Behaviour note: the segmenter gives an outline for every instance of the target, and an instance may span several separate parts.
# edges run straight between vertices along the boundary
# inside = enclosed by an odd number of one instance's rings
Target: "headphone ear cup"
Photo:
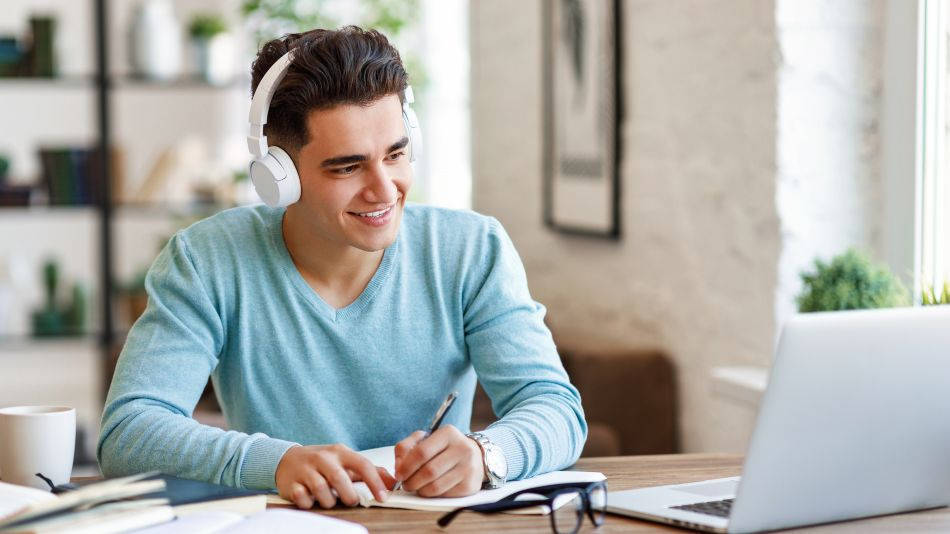
[[[285,207],[297,202],[300,198],[301,194],[301,186],[298,172],[292,159],[281,147],[271,146],[268,151],[270,155],[280,164],[285,173],[285,177],[277,182],[279,193],[279,207]]]
[[[265,204],[273,208],[285,207],[298,201],[301,193],[299,177],[293,161],[287,153],[280,148],[272,146],[268,148],[268,154],[263,158],[254,160],[250,166],[249,173],[256,191]]]

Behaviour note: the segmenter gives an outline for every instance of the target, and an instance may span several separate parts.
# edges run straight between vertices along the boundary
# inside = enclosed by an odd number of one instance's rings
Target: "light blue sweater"
[[[104,475],[114,476],[151,470],[238,487],[274,489],[276,466],[291,445],[342,443],[356,450],[391,445],[425,425],[448,392],[456,389],[461,395],[444,421],[468,432],[476,378],[482,383],[500,419],[484,432],[504,450],[512,480],[566,467],[578,459],[587,431],[578,391],[569,383],[543,318],[546,309],[530,298],[523,266],[508,236],[496,220],[478,214],[408,204],[396,242],[386,249],[378,270],[356,302],[334,310],[313,291],[295,267],[281,235],[283,211],[260,206],[227,210],[177,233],[158,256],[147,275],[148,307],[130,332],[118,363],[104,410],[97,454]],[[190,416],[210,375],[230,430],[226,431],[196,423]]]

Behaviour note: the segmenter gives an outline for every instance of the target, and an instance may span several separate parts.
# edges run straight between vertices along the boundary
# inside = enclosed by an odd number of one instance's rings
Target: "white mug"
[[[76,413],[74,408],[50,406],[20,406],[0,409],[0,481],[49,490],[49,485],[35,474],[40,473],[57,485],[69,482],[72,469],[76,430]]]

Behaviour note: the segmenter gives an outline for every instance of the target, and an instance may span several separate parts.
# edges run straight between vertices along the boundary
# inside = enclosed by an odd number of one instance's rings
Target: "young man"
[[[252,67],[254,89],[274,62],[293,49],[293,59],[270,104],[266,128],[268,143],[286,151],[299,175],[300,199],[286,208],[244,207],[225,211],[177,233],[160,254],[147,275],[148,308],[128,336],[107,398],[97,453],[106,476],[153,470],[239,487],[274,488],[303,508],[358,503],[352,481],[363,480],[381,501],[397,480],[422,496],[463,496],[491,485],[568,466],[577,459],[587,435],[578,391],[569,383],[543,319],[545,309],[530,298],[521,261],[498,221],[472,213],[405,204],[413,174],[406,154],[413,149],[403,121],[402,100],[408,81],[398,53],[380,33],[350,27],[289,35],[265,44]],[[189,417],[210,375],[231,431],[201,425]],[[467,436],[476,379],[482,383],[500,419],[479,434]],[[354,451],[396,444],[396,473],[377,468]],[[448,392],[461,394],[440,428],[424,440],[421,430]]]

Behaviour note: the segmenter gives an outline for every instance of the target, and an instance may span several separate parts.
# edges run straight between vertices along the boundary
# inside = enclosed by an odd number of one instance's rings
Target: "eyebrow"
[[[339,156],[326,159],[321,162],[320,167],[325,168],[347,165],[362,162],[367,160],[369,156],[363,155],[348,155],[346,156]],[[408,137],[404,137],[391,145],[386,152],[387,154],[400,149],[404,148],[408,145],[409,141]]]

